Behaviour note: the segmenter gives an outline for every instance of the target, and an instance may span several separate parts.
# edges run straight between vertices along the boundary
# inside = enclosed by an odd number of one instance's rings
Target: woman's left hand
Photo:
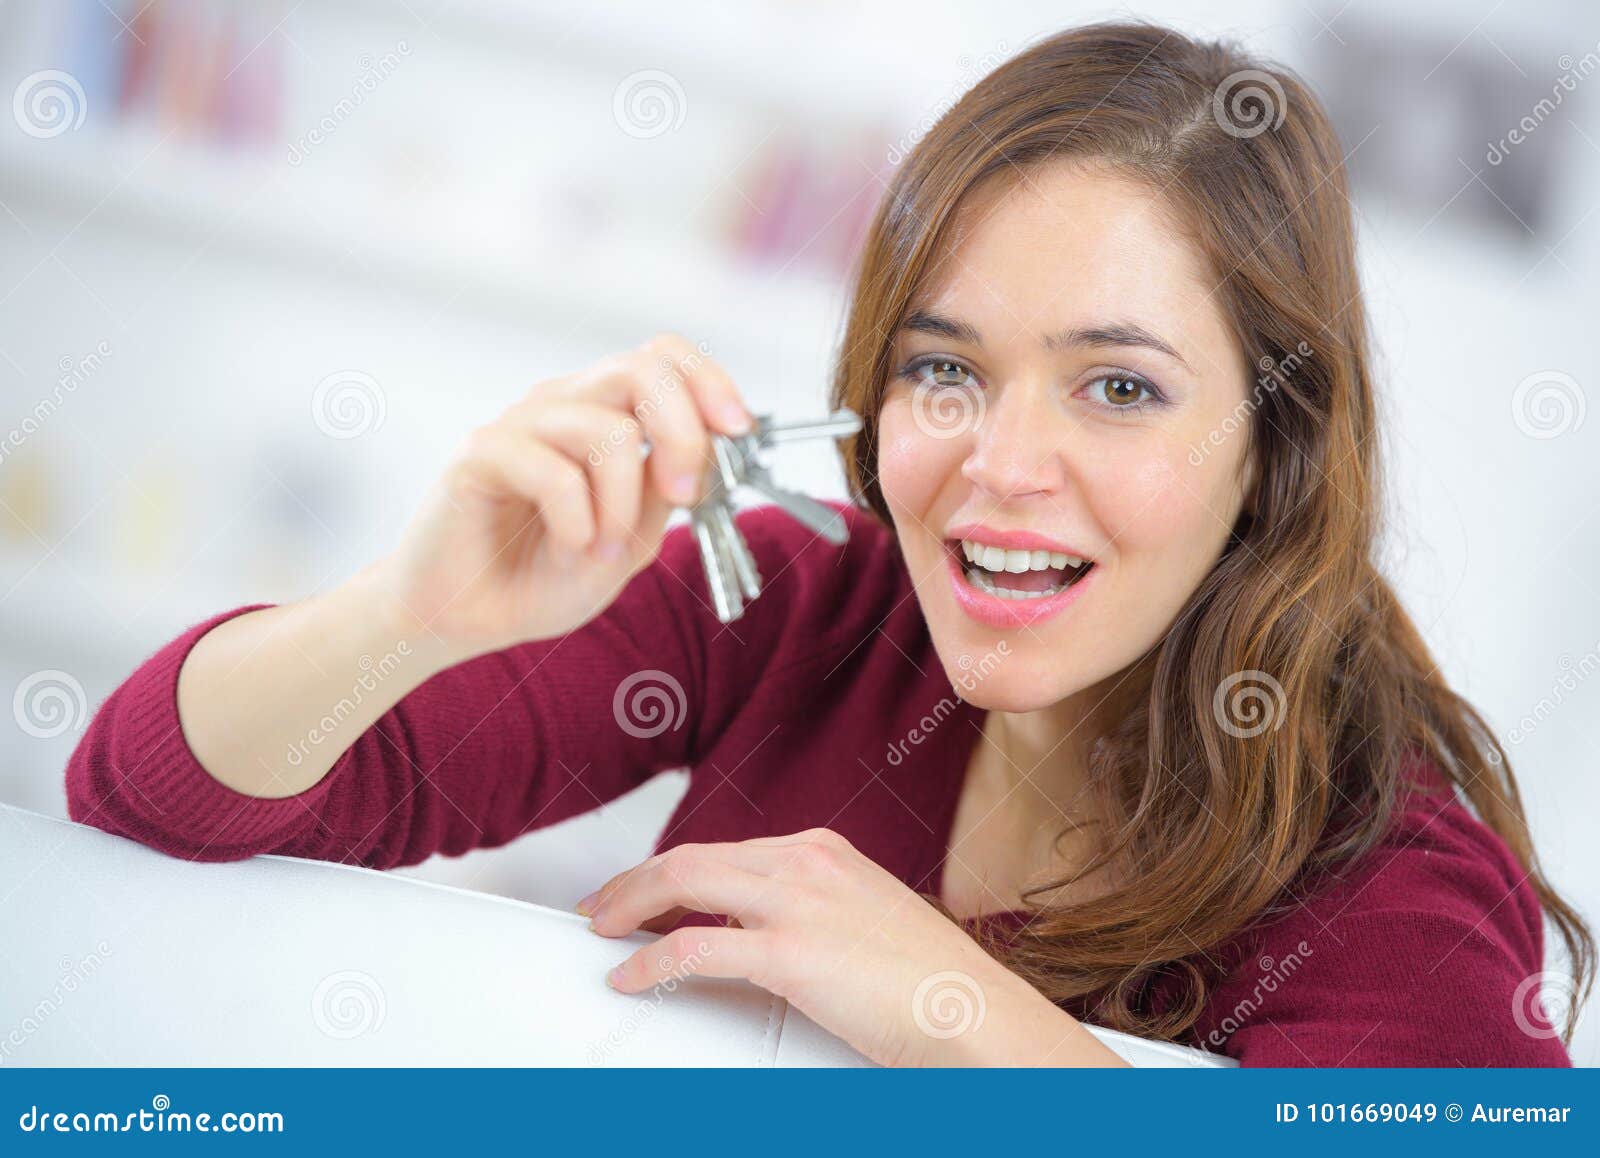
[[[577,906],[596,932],[611,937],[674,925],[687,911],[726,915],[730,926],[682,926],[624,960],[607,978],[615,988],[631,994],[688,974],[744,978],[784,999],[868,1058],[883,1065],[1037,1064],[1046,1049],[1066,1051],[1055,1063],[1066,1063],[1084,1047],[1104,1050],[1077,1022],[990,956],[961,928],[832,830],[815,829],[787,836],[676,846],[611,879]]]

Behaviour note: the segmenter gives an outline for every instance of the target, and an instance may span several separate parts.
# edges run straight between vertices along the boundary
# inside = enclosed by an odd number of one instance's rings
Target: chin
[[[1048,708],[1071,696],[1085,685],[1044,657],[1030,659],[1019,653],[1022,647],[1037,647],[1037,642],[1029,638],[1020,644],[1014,640],[1002,639],[980,646],[967,642],[948,646],[934,638],[941,665],[953,688],[963,701],[980,709],[1018,713]]]

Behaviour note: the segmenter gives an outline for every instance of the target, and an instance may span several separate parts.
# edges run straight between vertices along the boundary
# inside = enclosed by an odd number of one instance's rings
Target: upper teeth
[[[1020,573],[1032,570],[1079,568],[1086,561],[1078,557],[1059,552],[1004,549],[964,539],[960,541],[963,552],[969,561],[991,572],[1005,572]]]

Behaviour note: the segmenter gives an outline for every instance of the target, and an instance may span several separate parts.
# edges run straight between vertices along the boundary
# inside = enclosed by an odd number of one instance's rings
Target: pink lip
[[[1086,552],[1045,536],[1029,531],[1002,531],[989,528],[981,524],[964,524],[948,529],[946,536],[950,539],[967,539],[976,540],[986,545],[1009,549],[1024,550],[1044,550],[1066,554],[1092,562],[1091,556]]]
[[[956,602],[968,616],[991,627],[1004,628],[1025,626],[1059,613],[1075,601],[1086,586],[1094,581],[1099,568],[1095,567],[1073,584],[1055,595],[1026,600],[1009,600],[988,594],[973,587],[964,578],[964,562],[959,553],[959,548],[952,550],[946,547],[947,563]],[[1064,550],[1058,547],[1049,547],[1041,539],[1036,547],[1021,542],[1005,544],[1019,549]],[[996,546],[1001,546],[1001,540],[984,539]]]

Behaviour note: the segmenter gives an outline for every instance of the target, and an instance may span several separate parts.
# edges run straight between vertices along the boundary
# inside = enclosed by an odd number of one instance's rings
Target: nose
[[[972,449],[960,471],[972,485],[998,502],[1033,495],[1048,495],[1062,488],[1065,476],[1063,453],[1068,445],[1063,420],[1042,386],[1018,382],[998,388],[992,386],[984,396],[986,409],[976,427]]]

